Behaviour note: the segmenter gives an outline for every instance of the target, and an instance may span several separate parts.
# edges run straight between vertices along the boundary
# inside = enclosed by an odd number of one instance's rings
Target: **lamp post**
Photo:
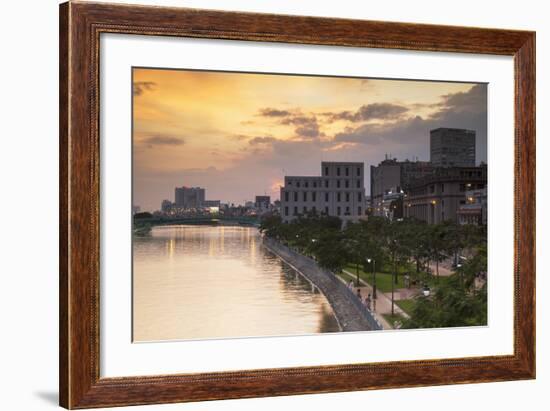
[[[376,300],[377,298],[376,276],[375,263],[375,259],[367,258],[367,263],[369,263],[369,265],[372,261],[373,269],[373,299]]]
[[[431,291],[427,284],[425,284],[422,291],[424,296],[426,297],[430,297],[429,296],[431,292]]]

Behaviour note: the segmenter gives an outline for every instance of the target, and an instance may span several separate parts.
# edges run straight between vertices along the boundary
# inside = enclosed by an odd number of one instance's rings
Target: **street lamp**
[[[373,267],[373,299],[377,299],[377,294],[376,279],[375,260],[376,259],[366,258],[368,264],[369,262],[369,265],[372,261]]]
[[[431,291],[427,284],[425,286],[424,284],[423,291],[422,289],[423,294],[425,297],[429,297],[429,296],[431,292]]]

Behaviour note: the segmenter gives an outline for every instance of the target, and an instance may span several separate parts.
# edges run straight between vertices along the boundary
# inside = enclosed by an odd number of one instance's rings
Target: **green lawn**
[[[401,322],[402,323],[404,319],[401,315],[397,314],[394,314],[393,316],[390,314],[382,314],[382,315],[387,322],[389,323],[392,328],[396,328],[394,326],[394,322],[397,321]]]
[[[414,299],[405,299],[403,300],[396,300],[396,304],[405,312],[410,315],[411,314],[414,307],[415,301]]]
[[[377,289],[383,292],[391,292],[392,286],[392,274],[386,273],[376,272],[376,281]],[[360,268],[359,273],[360,278],[373,285],[374,281],[372,272],[366,273]],[[398,281],[394,288],[405,288],[403,277],[403,275],[398,275]],[[355,266],[347,266],[346,270],[353,274],[353,278],[356,279],[356,270]]]

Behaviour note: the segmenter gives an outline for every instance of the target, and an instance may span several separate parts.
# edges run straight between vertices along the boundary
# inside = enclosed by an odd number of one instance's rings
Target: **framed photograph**
[[[70,2],[60,5],[60,405],[70,409],[527,379],[535,378],[535,32],[198,10],[194,9]]]

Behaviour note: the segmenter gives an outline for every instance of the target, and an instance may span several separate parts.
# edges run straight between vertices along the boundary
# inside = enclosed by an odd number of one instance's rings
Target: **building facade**
[[[205,200],[205,189],[198,187],[175,187],[175,205],[176,207],[185,209],[198,208],[202,206]]]
[[[466,192],[473,190],[483,190],[487,184],[487,166],[477,167],[455,167],[435,169],[432,174],[416,180],[411,183],[404,196],[403,213],[405,217],[417,218],[431,224],[437,224],[447,220],[458,221],[458,211],[460,207],[466,204]]]
[[[171,211],[173,206],[173,203],[169,200],[166,199],[162,201],[161,206],[161,210],[163,213],[167,213]]]
[[[430,131],[430,160],[433,166],[438,167],[472,167],[476,165],[476,135],[475,131],[471,130],[451,128],[439,128]]]
[[[463,225],[467,224],[476,225],[487,225],[487,187],[482,189],[465,191],[465,203],[461,204],[457,212],[457,219],[459,224]]]
[[[386,205],[393,201],[396,194],[402,194],[407,188],[411,182],[430,174],[434,171],[430,162],[422,161],[397,161],[397,159],[386,159],[377,166],[370,166],[371,214],[377,216],[387,216],[388,212]]]
[[[202,207],[207,208],[220,208],[221,204],[221,201],[219,200],[204,200],[201,205]]]
[[[284,222],[289,222],[297,217],[311,214],[335,216],[345,221],[355,221],[366,216],[366,204],[364,182],[364,163],[354,162],[321,162],[321,176],[285,176],[284,185],[281,189],[280,197],[281,207],[281,216]]]
[[[270,196],[266,196],[264,195],[262,196],[255,196],[255,207],[260,213],[266,212],[270,210],[271,202]]]

